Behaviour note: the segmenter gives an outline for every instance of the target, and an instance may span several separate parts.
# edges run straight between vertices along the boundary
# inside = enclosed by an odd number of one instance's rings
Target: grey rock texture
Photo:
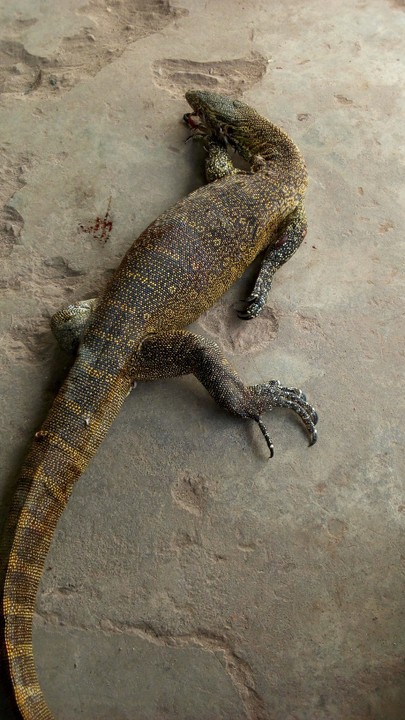
[[[271,462],[257,428],[224,415],[192,377],[137,386],[91,466],[77,486],[58,527],[40,587],[35,620],[35,656],[41,683],[56,720],[397,720],[405,718],[404,544],[403,259],[403,180],[399,163],[403,145],[403,62],[404,4],[400,0],[250,2],[105,0],[5,0],[0,3],[0,195],[1,389],[0,501],[3,519],[22,459],[66,371],[67,359],[56,347],[49,330],[49,316],[66,303],[97,294],[135,236],[163,210],[202,182],[202,152],[186,139],[180,119],[187,108],[182,94],[192,86],[239,95],[292,134],[306,157],[310,178],[307,206],[310,228],[305,244],[277,276],[263,316],[249,324],[236,319],[234,306],[250,286],[252,271],[196,325],[215,339],[248,383],[277,377],[284,383],[303,387],[320,412],[319,444],[307,450],[305,434],[292,416],[278,412],[267,418],[277,453]],[[0,698],[0,718],[15,718],[5,698]]]

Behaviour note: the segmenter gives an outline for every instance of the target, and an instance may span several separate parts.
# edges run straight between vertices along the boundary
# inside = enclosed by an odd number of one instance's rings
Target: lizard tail
[[[67,380],[59,393],[41,430],[36,434],[34,443],[23,467],[18,487],[14,510],[15,534],[8,560],[3,596],[4,635],[10,675],[18,707],[24,720],[53,720],[53,716],[46,703],[39,685],[34,663],[32,640],[33,616],[37,592],[46,556],[50,546],[56,525],[67,503],[75,483],[89,462],[118,412],[130,388],[130,380],[122,375],[105,379],[96,404],[93,398],[91,415],[73,399],[83,391],[83,383],[91,384],[90,372],[74,366]],[[77,379],[82,379],[77,390]],[[23,506],[18,513],[18,504]]]

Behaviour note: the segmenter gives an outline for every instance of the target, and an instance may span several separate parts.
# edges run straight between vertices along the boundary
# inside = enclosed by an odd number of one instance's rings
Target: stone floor
[[[4,517],[22,459],[66,371],[67,361],[49,333],[49,316],[66,303],[96,294],[135,236],[163,210],[202,182],[202,151],[189,142],[180,120],[187,107],[182,95],[190,87],[211,89],[242,97],[293,135],[306,157],[310,179],[307,203],[310,230],[304,245],[278,275],[263,315],[251,324],[237,320],[234,307],[251,283],[251,272],[196,325],[216,340],[248,383],[275,377],[304,388],[320,413],[318,445],[308,450],[305,435],[295,418],[280,411],[267,418],[277,453],[271,462],[257,428],[223,414],[193,377],[137,386],[98,454],[78,486],[59,524],[42,579],[35,618],[35,657],[43,690],[57,720],[402,720],[405,715],[404,559],[404,464],[403,266],[400,156],[403,124],[400,80],[403,75],[404,2],[400,0],[283,0],[258,1],[138,0],[2,0],[0,14],[1,268],[1,459],[0,498]],[[16,717],[2,697],[0,718]]]

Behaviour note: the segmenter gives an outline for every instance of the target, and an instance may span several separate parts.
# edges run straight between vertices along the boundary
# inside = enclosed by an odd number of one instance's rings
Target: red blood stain
[[[80,223],[79,228],[82,232],[84,232],[93,236],[93,238],[98,239],[102,244],[106,243],[112,230],[113,225],[110,214],[111,197],[110,195],[107,210],[103,219],[97,216],[93,225],[84,226]]]

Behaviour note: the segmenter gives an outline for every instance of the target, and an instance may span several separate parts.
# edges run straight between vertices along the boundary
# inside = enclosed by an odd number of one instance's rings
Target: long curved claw
[[[254,316],[247,313],[249,312],[245,311],[237,311],[237,315],[239,319],[246,320],[250,320],[254,319]]]
[[[247,297],[245,301],[246,305],[244,310],[237,311],[238,318],[245,320],[249,320],[253,319],[259,315],[263,308],[265,303],[265,298],[255,293],[253,293]]]
[[[309,445],[310,446],[314,445],[317,441],[317,431],[315,428],[313,431],[312,438],[311,436]]]
[[[298,403],[307,413],[310,417],[312,421],[313,425],[315,425],[318,423],[319,417],[317,412],[307,401],[306,395],[298,388],[293,388],[285,387],[281,386],[280,389],[287,398],[293,402]]]
[[[250,320],[254,319],[254,316],[247,313],[249,312],[246,311],[237,311],[237,317],[238,315],[239,319],[246,320]]]
[[[299,415],[308,433],[310,440],[309,446],[312,446],[317,441],[317,432],[314,420],[319,420],[316,411],[305,402],[299,400],[301,399],[297,396],[293,399],[291,399],[285,394],[280,397],[279,407],[284,407],[292,410]]]
[[[270,460],[274,455],[274,446],[268,433],[267,429],[259,416],[258,415],[255,419],[266,441],[268,448],[270,452]]]

